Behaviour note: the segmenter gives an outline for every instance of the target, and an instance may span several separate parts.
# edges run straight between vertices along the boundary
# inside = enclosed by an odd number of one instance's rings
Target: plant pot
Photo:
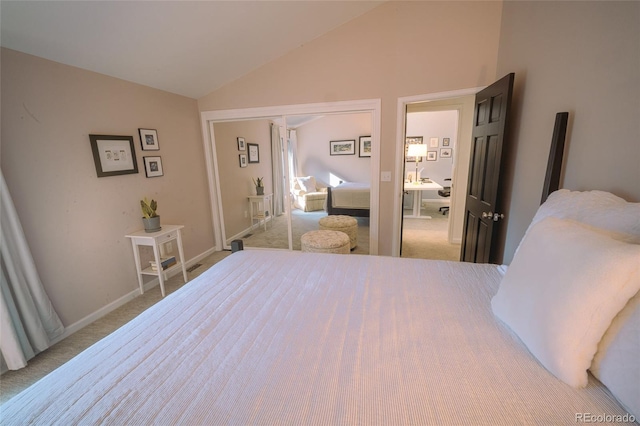
[[[257,195],[264,195],[264,187],[256,187],[256,191]]]
[[[144,225],[145,232],[149,233],[156,232],[161,230],[160,221],[160,216],[155,216],[157,217],[145,218],[143,216],[142,220]]]

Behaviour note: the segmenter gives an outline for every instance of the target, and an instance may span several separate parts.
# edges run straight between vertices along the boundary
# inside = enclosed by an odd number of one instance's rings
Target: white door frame
[[[201,121],[206,165],[208,178],[213,225],[216,250],[222,250],[224,246],[222,225],[223,219],[219,182],[213,125],[217,122],[282,117],[286,125],[286,116],[344,113],[368,112],[372,114],[371,130],[372,146],[371,164],[370,223],[370,255],[378,255],[379,178],[380,168],[380,141],[381,99],[369,99],[364,100],[263,107],[225,110],[205,111],[201,112]]]
[[[403,207],[402,202],[403,198],[404,168],[404,162],[406,131],[406,110],[408,104],[457,98],[476,94],[482,87],[473,88],[404,97],[398,98],[397,111],[396,169],[394,194],[395,204],[393,220],[393,227],[392,256],[396,257],[400,256],[400,251],[402,235],[402,221]],[[466,187],[466,183],[463,185],[452,186],[450,218],[453,213],[455,208],[456,190],[461,190]],[[458,174],[463,164],[459,164],[460,155],[454,155],[454,171]],[[461,125],[460,113],[458,119],[458,130]],[[452,223],[450,223],[449,230],[451,234]],[[447,110],[454,110],[458,108],[452,107]]]

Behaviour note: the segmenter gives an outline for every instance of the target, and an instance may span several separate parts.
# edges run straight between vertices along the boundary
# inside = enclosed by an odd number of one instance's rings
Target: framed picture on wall
[[[163,171],[161,157],[159,156],[147,157],[143,157],[145,168],[146,178],[155,177],[163,176]]]
[[[237,140],[238,150],[240,151],[244,151],[246,150],[246,146],[245,139],[242,137],[238,137]]]
[[[142,150],[159,150],[159,143],[158,138],[157,131],[153,129],[148,129],[138,128],[139,132]]]
[[[330,155],[355,155],[355,140],[339,140],[337,141],[330,141]]]
[[[248,155],[248,163],[259,163],[259,144],[247,143]]]
[[[437,152],[435,151],[428,151],[427,154],[427,161],[436,161],[437,159]]]
[[[443,137],[442,142],[443,147],[449,147],[450,145],[450,138],[444,138]]]
[[[133,137],[129,136],[93,135],[89,135],[93,156],[97,174],[97,177],[105,177],[128,174],[134,174],[138,173],[138,169],[133,141]]]
[[[414,144],[422,144],[423,142],[423,137],[418,137],[413,136],[409,137],[406,137],[405,146],[405,161],[408,162],[415,162],[416,158],[413,156],[408,156],[408,153],[409,145]]]
[[[239,154],[239,164],[241,168],[247,167],[247,155],[245,154]]]
[[[452,156],[452,149],[450,148],[441,148],[440,151],[440,157],[443,158],[451,158]]]
[[[359,157],[371,157],[371,136],[360,136],[359,139]]]
[[[436,137],[431,137],[429,146],[432,148],[436,148],[438,147],[439,139]]]

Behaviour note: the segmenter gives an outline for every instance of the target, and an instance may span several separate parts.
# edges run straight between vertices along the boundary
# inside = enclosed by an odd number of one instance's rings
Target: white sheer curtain
[[[0,236],[1,273],[0,328],[0,345],[2,370],[15,370],[25,367],[28,361],[38,353],[48,348],[53,340],[62,335],[64,328],[43,287],[28,246],[18,217],[1,170],[0,172],[0,219],[2,232]]]
[[[297,139],[296,130],[290,129],[288,132],[288,142],[289,166],[290,178],[292,179],[295,177],[299,176],[298,172],[299,170],[298,166],[297,151]]]
[[[283,145],[283,140],[280,133],[280,126],[275,123],[271,123],[271,139],[272,161],[273,182],[274,204],[274,216],[280,216],[284,211],[284,190],[285,186],[284,167],[284,161],[285,153]]]

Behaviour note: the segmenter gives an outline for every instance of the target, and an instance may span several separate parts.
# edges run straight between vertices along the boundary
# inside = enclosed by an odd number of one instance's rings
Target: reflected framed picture
[[[450,138],[444,138],[443,137],[442,142],[443,147],[449,147],[450,145]]]
[[[433,148],[437,148],[439,143],[439,139],[436,137],[431,137],[430,140],[429,147]]]
[[[239,154],[239,164],[241,168],[247,167],[247,155],[245,154]]]
[[[238,137],[237,140],[238,150],[240,151],[244,151],[246,150],[246,146],[245,139],[242,137]]]
[[[153,129],[148,129],[138,128],[139,132],[142,150],[159,150],[159,143],[158,138],[157,131]]]
[[[248,163],[259,163],[259,144],[247,143],[248,155]]]
[[[146,178],[163,176],[163,171],[161,157],[159,156],[147,157],[143,157],[145,168]]]
[[[435,151],[428,151],[427,154],[427,161],[436,161],[437,159],[437,152]]]
[[[93,156],[97,174],[97,177],[105,177],[128,174],[134,174],[138,173],[138,169],[133,142],[133,136],[89,135]]]
[[[371,157],[371,136],[360,136],[359,139],[359,157]]]
[[[443,158],[451,158],[452,156],[452,149],[450,148],[441,148],[440,151],[440,157]]]
[[[336,141],[330,141],[330,155],[355,155],[355,140],[338,140]]]

